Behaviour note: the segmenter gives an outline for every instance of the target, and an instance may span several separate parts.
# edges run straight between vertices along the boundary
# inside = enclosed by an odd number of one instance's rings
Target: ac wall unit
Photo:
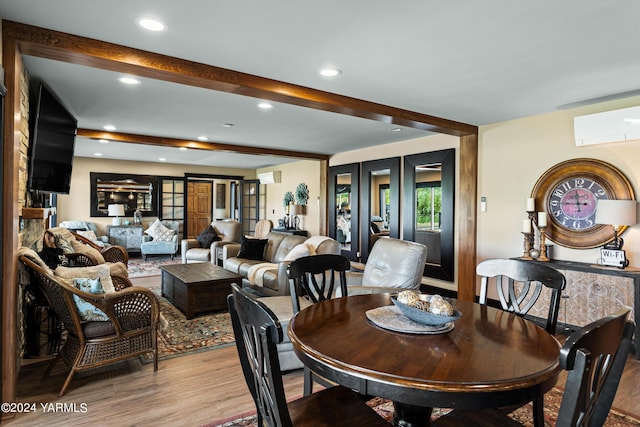
[[[625,141],[640,140],[640,106],[633,107],[576,117],[574,119],[574,133],[577,146],[600,144]]]
[[[280,183],[281,181],[281,172],[279,171],[272,171],[270,172],[260,173],[259,172],[258,177],[260,181],[260,184],[265,184]]]

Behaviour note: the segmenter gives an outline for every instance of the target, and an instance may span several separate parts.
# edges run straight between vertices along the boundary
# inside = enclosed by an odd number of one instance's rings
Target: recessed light
[[[201,135],[202,136],[198,136],[197,139],[201,141],[208,141],[209,138],[207,136]]]
[[[394,132],[399,132],[403,129],[399,128],[392,128],[391,131]]]
[[[258,107],[265,110],[273,108],[273,105],[267,102],[262,102],[258,104]]]
[[[166,161],[166,158],[159,158],[158,160],[162,162]]]
[[[112,125],[105,125],[103,128],[108,131],[115,131],[116,129],[116,127]]]
[[[149,18],[141,17],[136,20],[137,24],[141,26],[143,28],[152,31],[156,31],[156,32],[165,30],[166,28],[165,24],[157,20]]]
[[[103,153],[96,152],[95,154],[94,152],[94,156],[103,156]]]
[[[320,74],[325,77],[335,77],[341,74],[342,72],[340,69],[329,67],[320,70]]]
[[[99,142],[105,144],[109,143],[110,141],[106,139],[99,139]]]
[[[186,147],[180,147],[179,150],[183,151],[187,151],[189,149]]]
[[[230,128],[236,126],[232,123],[225,123],[221,125],[226,128]]]
[[[135,78],[131,77],[123,76],[124,77],[119,77],[118,80],[120,82],[127,85],[137,85],[141,84],[141,81]]]

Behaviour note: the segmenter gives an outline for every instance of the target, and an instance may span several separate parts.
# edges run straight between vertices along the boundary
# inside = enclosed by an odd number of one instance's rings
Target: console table
[[[143,225],[107,225],[107,235],[109,239],[109,243],[113,245],[118,245],[124,247],[129,252],[140,252],[143,238]]]
[[[558,318],[558,322],[574,326],[581,327],[600,318],[613,313],[624,306],[631,307],[630,320],[636,321],[636,327],[634,339],[635,357],[640,360],[640,296],[640,269],[636,268],[621,269],[594,264],[568,261],[554,260],[544,263],[562,272],[566,278],[566,287],[562,294],[562,300]],[[547,316],[550,292],[545,288],[540,299],[528,314],[543,318]]]
[[[308,232],[306,230],[294,229],[277,228],[273,228],[272,231],[273,231],[290,234],[303,236],[307,237],[308,236]]]

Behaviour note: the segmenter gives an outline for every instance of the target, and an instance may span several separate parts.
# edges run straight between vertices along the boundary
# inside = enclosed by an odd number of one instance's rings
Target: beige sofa
[[[264,251],[263,259],[259,260],[242,258],[238,256],[241,248],[241,244],[228,244],[223,247],[222,252],[223,265],[225,269],[243,276],[243,288],[249,288],[259,295],[264,296],[289,295],[289,288],[287,276],[287,271],[289,263],[299,257],[314,254],[340,254],[340,244],[334,239],[324,236],[314,236],[310,238],[275,231],[271,231],[266,237],[267,242]],[[305,246],[310,248],[310,252],[304,253]]]
[[[198,240],[194,238],[181,240],[181,255],[183,264],[194,262],[210,262],[216,264],[219,254],[221,257],[221,248],[230,243],[239,243],[242,236],[242,226],[240,222],[235,220],[224,220],[220,221],[214,220],[211,224],[215,232],[222,240],[217,240],[211,243],[210,247],[202,248]]]

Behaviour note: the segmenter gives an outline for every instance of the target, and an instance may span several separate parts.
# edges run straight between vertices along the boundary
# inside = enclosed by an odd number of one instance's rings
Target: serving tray
[[[439,325],[433,326],[419,323],[412,320],[407,317],[395,306],[383,306],[366,311],[366,315],[367,319],[377,326],[391,331],[415,334],[440,334],[449,332],[454,329],[454,323],[450,322]]]

